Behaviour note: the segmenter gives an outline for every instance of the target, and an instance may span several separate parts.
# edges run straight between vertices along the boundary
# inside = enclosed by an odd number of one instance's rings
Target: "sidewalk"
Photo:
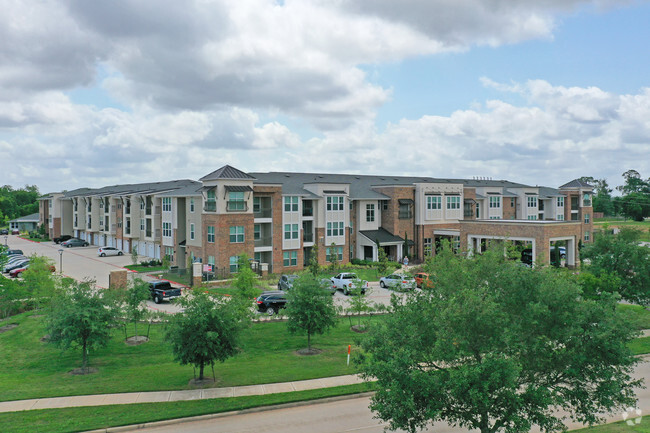
[[[190,390],[143,392],[90,395],[35,399],[0,402],[0,413],[5,412],[71,407],[112,405],[127,404],[193,400],[273,394],[277,393],[327,388],[346,385],[358,384],[364,382],[356,375],[346,375],[333,377],[281,383],[219,388],[210,388]]]

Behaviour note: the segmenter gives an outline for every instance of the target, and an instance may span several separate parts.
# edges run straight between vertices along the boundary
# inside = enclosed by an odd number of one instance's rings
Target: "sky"
[[[426,176],[444,178],[488,178],[555,187],[582,176],[606,178],[611,186],[620,185],[624,171],[635,169],[646,179],[650,173],[650,2],[630,0],[282,0],[122,0],[97,2],[84,0],[0,1],[0,185],[37,185],[42,193],[118,184],[199,178],[228,163],[244,171],[282,171]]]

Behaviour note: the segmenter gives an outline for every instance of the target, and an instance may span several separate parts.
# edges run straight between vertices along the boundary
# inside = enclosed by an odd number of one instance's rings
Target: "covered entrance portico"
[[[577,266],[579,262],[578,258],[577,241],[581,237],[580,222],[567,221],[527,220],[469,220],[460,222],[461,244],[461,249],[471,254],[483,251],[486,244],[491,240],[504,240],[525,242],[529,244],[532,250],[532,264],[541,259],[544,263],[551,263],[550,251],[555,242],[562,241],[566,243],[566,266],[572,268]]]
[[[398,261],[403,255],[403,251],[404,239],[394,235],[382,228],[377,230],[365,231],[360,231],[361,236],[358,237],[357,248],[357,257],[362,258],[365,260],[378,261],[378,252],[377,245],[384,250],[389,260],[394,261]]]

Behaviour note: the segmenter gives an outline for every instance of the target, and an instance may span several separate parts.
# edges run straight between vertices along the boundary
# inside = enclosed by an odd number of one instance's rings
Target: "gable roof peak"
[[[201,181],[226,179],[231,180],[255,180],[255,178],[240,170],[236,168],[229,165],[224,165],[224,166],[210,173],[199,179]]]

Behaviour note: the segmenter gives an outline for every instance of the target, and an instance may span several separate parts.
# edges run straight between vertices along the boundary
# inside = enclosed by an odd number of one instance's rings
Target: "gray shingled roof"
[[[197,188],[201,186],[201,182],[185,179],[183,180],[177,180],[161,182],[135,184],[113,185],[95,189],[87,188],[82,188],[71,191],[64,194],[64,198],[71,198],[79,196],[94,196],[101,197],[111,195],[119,196],[135,194],[151,194],[171,192],[181,189],[188,188]]]
[[[539,186],[539,198],[543,198],[564,197],[566,195],[563,194],[557,189],[546,187]]]
[[[199,179],[200,181],[213,180],[223,179],[232,180],[254,180],[255,178],[244,172],[229,165],[226,165]]]
[[[370,240],[374,242],[379,242],[380,245],[388,243],[397,243],[404,242],[404,239],[398,236],[392,234],[383,228],[380,228],[377,230],[361,231],[359,232]],[[408,242],[411,244],[412,240]]]
[[[562,188],[593,188],[593,186],[582,181],[578,179],[575,179],[559,187]]]
[[[39,222],[39,213],[35,213],[28,215],[16,218],[17,219],[10,220],[10,222]]]

